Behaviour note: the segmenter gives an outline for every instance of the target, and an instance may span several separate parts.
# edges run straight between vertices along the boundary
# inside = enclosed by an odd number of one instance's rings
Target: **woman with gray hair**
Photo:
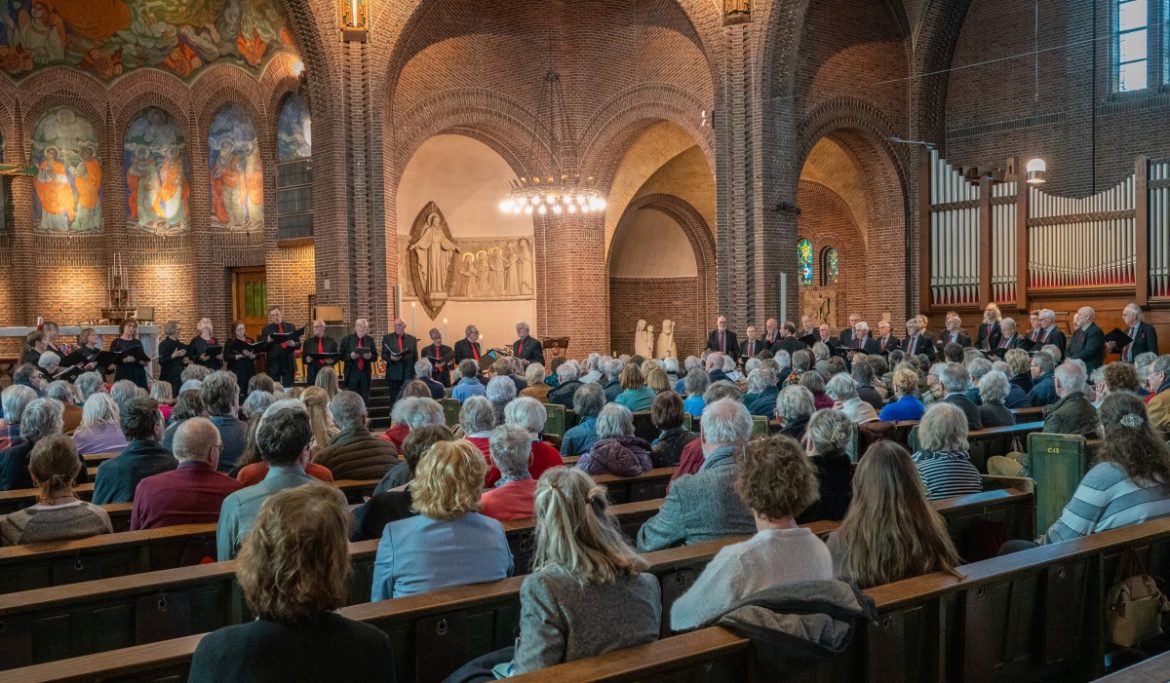
[[[583,455],[576,466],[590,475],[610,473],[619,476],[635,476],[653,468],[650,444],[643,439],[634,436],[633,413],[623,406],[616,404],[607,404],[601,411],[596,424],[597,440],[589,451]]]
[[[546,373],[545,367],[540,362],[533,362],[528,365],[524,372],[524,377],[528,386],[521,391],[520,395],[531,397],[543,403],[547,402],[550,390],[553,388],[545,383]]]
[[[781,424],[780,432],[799,441],[803,440],[809,420],[816,409],[812,393],[806,387],[799,385],[785,387],[779,394],[776,401],[775,415]]]
[[[762,367],[751,371],[748,377],[748,393],[744,398],[744,402],[753,416],[763,416],[771,420],[774,416],[776,400],[779,392],[775,373],[769,368]]]
[[[1011,390],[1011,385],[1007,377],[1002,371],[992,370],[984,374],[977,384],[981,403],[979,410],[984,428],[1013,425],[1017,422],[1011,410],[1005,406],[1005,401]]]
[[[481,494],[480,513],[501,521],[533,517],[535,493],[537,482],[530,474],[528,465],[532,452],[532,443],[526,430],[518,426],[505,424],[494,429],[490,436],[490,460],[502,475],[493,488]]]
[[[494,408],[490,401],[485,396],[474,396],[464,401],[461,407],[459,418],[459,425],[463,432],[465,439],[477,447],[484,455],[488,462],[492,461],[489,438],[497,424],[502,423],[502,419],[498,421]]]
[[[36,392],[31,388],[25,385],[14,384],[4,389],[0,397],[0,405],[3,409],[4,420],[0,421],[0,450],[7,448],[20,439],[20,423],[23,413],[29,404],[37,398]]]
[[[951,404],[940,402],[931,405],[927,410],[919,426],[918,435],[921,448],[911,456],[927,488],[928,496],[931,500],[982,492],[982,483],[979,472],[970,461],[969,450],[967,418],[961,409]]]
[[[516,398],[517,392],[515,383],[508,375],[497,375],[488,382],[486,389],[486,397],[492,404],[497,424],[503,423],[503,410],[507,404]]]
[[[518,426],[526,430],[532,443],[532,456],[529,467],[532,476],[537,479],[547,470],[564,464],[560,454],[555,447],[540,438],[547,416],[546,410],[542,404],[530,397],[518,397],[507,405],[504,412],[505,423]],[[494,486],[501,476],[499,469],[493,464],[487,474],[485,484],[488,488]]]
[[[581,455],[588,452],[597,439],[596,428],[597,417],[606,402],[604,390],[599,383],[583,384],[573,395],[573,409],[579,423],[566,431],[562,440],[561,454],[565,456]]]
[[[179,395],[182,383],[182,374],[185,367],[189,362],[185,345],[179,340],[180,330],[180,323],[175,320],[168,320],[164,326],[163,332],[164,338],[160,341],[158,349],[158,359],[160,367],[159,381],[169,383],[175,396]]]
[[[704,394],[710,385],[710,376],[700,368],[692,368],[687,374],[684,380],[686,398],[683,407],[684,412],[696,418],[700,417],[705,406]]]
[[[254,417],[260,417],[276,399],[274,395],[267,392],[257,390],[250,392],[241,406],[240,413],[240,419],[247,421]],[[318,372],[318,379],[322,376],[321,372]]]
[[[819,498],[796,517],[797,524],[805,524],[822,520],[840,520],[844,518],[852,498],[853,467],[847,449],[856,427],[842,411],[823,409],[815,412],[809,420],[803,445],[806,453],[816,467],[819,486]]]
[[[878,420],[878,416],[872,405],[859,397],[858,386],[854,379],[848,374],[840,373],[832,377],[826,385],[825,392],[834,402],[834,407],[842,412],[846,418],[857,424],[869,422]]]
[[[86,400],[89,396],[104,390],[104,381],[100,373],[92,371],[81,374],[75,381],[74,385],[80,393],[82,401]]]
[[[104,393],[99,393],[91,396],[86,400],[82,410],[82,419],[73,436],[74,443],[80,455],[103,453],[120,452],[126,447],[127,442],[120,426],[120,418],[118,408],[110,396]]]
[[[31,488],[35,485],[30,475],[28,467],[30,455],[37,442],[46,437],[62,433],[63,421],[63,405],[55,399],[46,398],[33,400],[25,409],[21,417],[20,430],[21,441],[0,453],[0,491]],[[78,475],[78,482],[86,481],[84,463]]]

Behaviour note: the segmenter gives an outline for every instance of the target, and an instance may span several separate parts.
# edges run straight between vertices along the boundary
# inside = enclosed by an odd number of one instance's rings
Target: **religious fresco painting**
[[[800,239],[797,244],[798,274],[800,284],[805,286],[813,284],[814,268],[814,261],[812,245],[811,241],[807,239]]]
[[[126,177],[127,209],[127,225],[131,228],[159,235],[170,235],[185,232],[190,226],[189,201],[190,187],[183,132],[175,120],[162,109],[151,107],[140,114],[132,121],[126,133],[123,148],[123,166]]]
[[[216,115],[211,125],[208,143],[208,160],[212,207],[211,224],[213,228],[236,230],[259,229],[263,227],[263,177],[255,127],[246,112],[237,105],[228,105]]]
[[[220,60],[239,65],[257,76],[267,60],[281,51],[297,52],[278,0],[52,0],[0,0],[0,70],[19,78],[39,68],[58,65],[74,66],[103,80],[111,80],[134,68],[159,68],[187,80],[206,66]]]
[[[308,106],[304,97],[297,92],[287,97],[282,107],[278,120],[277,149],[278,161],[285,162],[311,157],[312,151],[311,126],[311,119]]]
[[[72,108],[58,107],[45,113],[35,127],[32,138],[30,162],[37,172],[33,179],[34,194],[33,221],[39,230],[54,232],[89,232],[101,229],[102,169],[98,156],[99,147],[97,135],[91,123]]]

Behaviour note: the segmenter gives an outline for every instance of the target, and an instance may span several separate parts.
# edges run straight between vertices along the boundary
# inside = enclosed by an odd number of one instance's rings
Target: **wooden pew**
[[[39,489],[17,489],[9,491],[0,491],[0,515],[11,513],[35,504],[40,492]],[[93,483],[79,484],[73,487],[74,493],[83,500],[91,500],[93,491]]]
[[[114,452],[98,453],[83,455],[83,459],[86,464],[96,466],[105,461],[113,458],[121,453],[116,451]]]
[[[1146,554],[1151,575],[1163,575],[1170,556],[1170,518],[980,562],[962,568],[963,578],[937,573],[865,590],[880,612],[879,622],[864,625],[849,649],[840,656],[792,673],[792,681],[892,681],[957,682],[1045,680],[1088,681],[1101,675],[1108,645],[1104,631],[1106,606],[1105,599],[1121,551],[1133,547]],[[711,627],[644,645],[552,667],[515,679],[569,681],[766,680],[753,666],[750,642],[723,628]]]
[[[612,503],[626,503],[665,497],[667,484],[675,471],[675,467],[654,468],[634,477],[622,477],[610,474],[597,475],[593,477],[596,483],[607,486],[608,499]]]

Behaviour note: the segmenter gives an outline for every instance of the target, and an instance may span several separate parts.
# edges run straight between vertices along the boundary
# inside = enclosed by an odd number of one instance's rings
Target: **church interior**
[[[1149,0],[0,0],[0,680],[438,680],[849,681],[1170,680],[1170,640],[1164,634],[1170,560],[1170,364],[1156,338],[1170,339],[1170,2]],[[316,610],[346,618],[345,657],[290,645],[324,636],[273,608],[256,557],[279,555],[281,533],[313,538],[330,514],[277,516],[282,493],[240,502],[289,470],[343,493],[348,530],[340,541],[339,596]],[[478,447],[472,499],[508,489],[524,511],[500,519],[509,569],[496,577],[448,567],[490,563],[487,546],[445,548],[433,526],[486,518],[504,496],[440,514],[457,483],[425,496],[423,483],[464,466],[438,440]],[[143,464],[117,469],[143,441],[165,446],[164,471],[197,461],[227,475],[210,516],[171,510],[171,526],[144,523]],[[776,622],[725,609],[752,594],[778,616],[816,614],[831,622],[799,652]],[[268,670],[232,663],[239,644],[217,636],[254,618],[277,629]],[[56,494],[105,522],[88,537],[29,534],[62,510]],[[576,613],[556,570],[630,611]],[[559,542],[548,497],[580,485],[583,514]],[[529,464],[506,471],[509,430],[527,422]],[[413,582],[385,571],[411,551],[433,565]],[[55,447],[80,459],[81,471],[42,477]],[[300,415],[313,438],[281,462],[279,436],[300,432]],[[445,425],[452,437],[436,437],[410,458],[412,434]],[[55,405],[63,444],[32,425]],[[349,469],[348,437],[381,464]],[[355,533],[388,506],[399,512],[365,538]],[[83,445],[105,419],[116,445]],[[296,504],[333,511],[339,501],[305,496]],[[159,410],[158,433],[129,431]],[[635,633],[640,607],[651,611],[649,635]],[[395,559],[392,528],[412,528]],[[375,672],[361,667],[381,652],[394,660]],[[593,620],[627,623],[629,633],[605,632]],[[637,576],[654,579],[654,596],[637,593]],[[197,505],[193,488],[165,504]],[[812,502],[795,489],[811,475]]]

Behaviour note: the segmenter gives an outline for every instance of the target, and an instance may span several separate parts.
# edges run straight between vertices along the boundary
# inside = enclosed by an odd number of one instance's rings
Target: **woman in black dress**
[[[232,321],[233,336],[226,344],[224,350],[224,358],[227,362],[227,369],[236,375],[238,386],[245,391],[251,378],[255,375],[255,360],[256,354],[246,345],[253,344],[252,340],[246,336],[246,325],[240,321]]]
[[[97,362],[98,357],[101,352],[100,344],[101,340],[92,327],[87,327],[80,331],[77,338],[77,344],[78,350],[84,360],[82,371],[95,371],[102,375],[104,381],[105,377],[117,369],[116,365],[112,364],[107,367],[99,368]]]
[[[179,341],[180,325],[178,321],[170,320],[164,326],[164,339],[160,342],[159,351],[160,373],[159,380],[172,384],[172,395],[178,396],[182,384],[181,375],[188,362],[186,346]]]
[[[148,389],[148,384],[146,368],[150,360],[141,360],[136,356],[128,355],[119,362],[115,374],[115,381],[126,379],[130,380],[143,389]],[[142,343],[137,337],[138,323],[134,320],[127,320],[122,322],[120,329],[121,335],[112,341],[109,351],[118,354],[136,347],[143,349]]]
[[[207,353],[208,347],[219,347],[220,345],[213,335],[213,326],[211,320],[203,317],[198,324],[199,336],[194,337],[188,346],[188,356],[196,363],[212,370],[222,370],[222,353],[214,356]]]

